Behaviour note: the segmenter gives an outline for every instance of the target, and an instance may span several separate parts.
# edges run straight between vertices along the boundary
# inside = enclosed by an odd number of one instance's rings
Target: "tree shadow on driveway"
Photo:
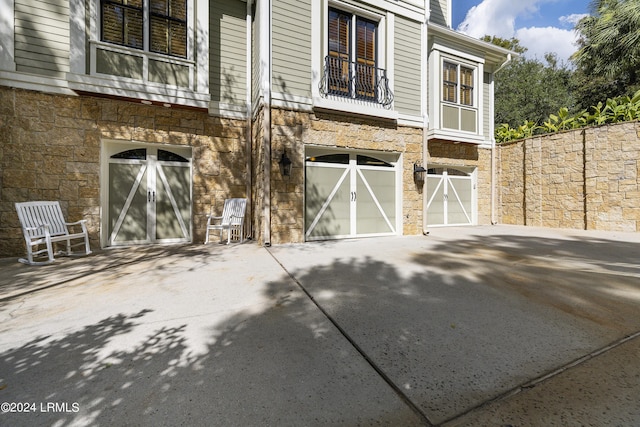
[[[611,241],[592,241],[605,256],[601,262],[586,258],[580,243],[504,236],[481,236],[452,240],[399,240],[403,252],[375,247],[373,241],[355,244],[340,244],[274,248],[270,251],[289,273],[280,272],[263,283],[244,283],[244,287],[262,295],[266,304],[229,311],[222,319],[191,311],[162,313],[177,302],[178,293],[158,304],[147,301],[139,311],[126,311],[115,305],[112,315],[56,334],[23,339],[25,343],[0,352],[0,401],[38,404],[36,413],[4,413],[0,419],[8,425],[353,425],[414,425],[446,422],[640,329],[640,314],[633,312],[638,284],[630,260],[609,255],[621,249],[632,255],[635,247]],[[232,293],[245,291],[211,276],[195,297],[210,302],[212,312],[224,308],[213,293],[221,287]],[[422,413],[416,415],[370,365],[382,371]],[[70,411],[41,411],[41,403],[67,403]],[[600,409],[606,411],[607,401],[617,398],[614,390],[608,388]],[[196,344],[191,331],[195,325],[206,333]],[[177,274],[168,255],[164,274]],[[147,292],[158,293],[163,289],[149,282]],[[564,270],[564,260],[583,267]],[[247,270],[264,265],[248,259]],[[602,309],[596,318],[586,315],[597,307]],[[369,357],[366,362],[354,346]],[[297,284],[312,296],[312,302]]]

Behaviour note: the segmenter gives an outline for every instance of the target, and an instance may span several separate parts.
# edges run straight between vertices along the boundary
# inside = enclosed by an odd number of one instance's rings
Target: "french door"
[[[137,244],[191,242],[191,169],[190,150],[178,147],[174,148],[145,146],[121,150],[110,155],[108,161],[107,246]]]
[[[428,199],[427,212],[427,225],[432,226],[457,225],[470,225],[476,222],[476,197],[475,173],[453,168],[433,168],[428,170],[427,179],[427,195]]]
[[[397,234],[398,230],[397,220],[399,216],[397,212],[397,168],[388,154],[342,153],[310,155],[306,158],[305,202],[305,240],[316,240]]]

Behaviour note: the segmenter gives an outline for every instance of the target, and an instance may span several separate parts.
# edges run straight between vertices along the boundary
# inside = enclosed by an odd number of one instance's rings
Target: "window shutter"
[[[376,23],[359,18],[357,18],[356,47],[356,96],[371,99],[375,99],[376,81],[375,64],[376,66]]]
[[[358,62],[366,65],[375,66],[376,40],[376,24],[372,22],[361,19],[357,19],[357,58]]]
[[[350,59],[350,49],[351,17],[337,10],[329,9],[329,54],[327,59],[326,68],[327,77],[329,85],[329,92],[345,95],[350,93],[350,76],[351,74],[349,61]]]

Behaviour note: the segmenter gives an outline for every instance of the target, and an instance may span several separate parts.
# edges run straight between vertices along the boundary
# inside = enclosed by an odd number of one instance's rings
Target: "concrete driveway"
[[[602,233],[503,226],[432,229],[429,237],[395,237],[261,247],[251,243],[239,245],[203,245],[107,250],[82,259],[62,258],[47,267],[26,267],[13,260],[0,260],[0,402],[4,402],[0,425],[22,426],[45,425],[436,425],[457,426],[640,425],[640,233]]]

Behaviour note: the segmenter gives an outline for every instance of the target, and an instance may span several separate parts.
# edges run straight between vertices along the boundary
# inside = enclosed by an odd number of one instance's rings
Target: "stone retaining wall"
[[[640,122],[631,122],[534,137],[501,145],[497,148],[499,171],[499,219],[501,223],[547,227],[617,231],[640,231]]]

